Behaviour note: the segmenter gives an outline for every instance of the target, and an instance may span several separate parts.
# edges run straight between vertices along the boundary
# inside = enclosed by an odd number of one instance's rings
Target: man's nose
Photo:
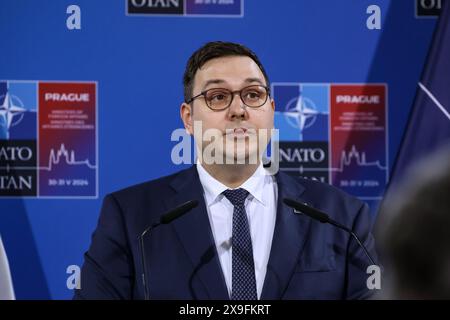
[[[244,118],[246,114],[246,106],[242,101],[239,93],[235,92],[237,93],[233,93],[233,97],[232,101],[228,110],[228,115],[231,119],[236,118]]]

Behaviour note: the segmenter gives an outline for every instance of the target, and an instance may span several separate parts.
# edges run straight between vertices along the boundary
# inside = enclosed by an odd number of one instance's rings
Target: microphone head
[[[285,204],[294,209],[294,213],[302,213],[312,218],[321,222],[322,223],[329,223],[330,219],[328,215],[322,212],[303,203],[294,200],[289,198],[284,198],[283,201]]]
[[[196,207],[197,207],[199,202],[196,200],[190,200],[186,202],[173,209],[161,216],[160,221],[161,224],[167,224],[180,217],[192,209]]]

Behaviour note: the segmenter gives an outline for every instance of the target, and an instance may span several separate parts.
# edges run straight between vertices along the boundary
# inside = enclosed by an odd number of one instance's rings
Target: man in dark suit
[[[199,205],[169,224],[159,226],[144,238],[147,284],[150,299],[358,299],[370,297],[371,293],[366,284],[368,262],[361,248],[343,231],[295,213],[281,201],[287,197],[306,203],[323,211],[358,234],[371,254],[375,256],[371,227],[367,205],[331,186],[310,180],[296,179],[282,173],[270,174],[262,165],[262,155],[268,144],[274,123],[274,102],[270,95],[268,77],[258,57],[249,49],[239,44],[224,42],[211,42],[196,51],[188,61],[184,77],[184,100],[180,110],[185,129],[194,136],[199,156],[196,165],[175,174],[125,189],[106,196],[91,246],[86,254],[81,276],[81,289],[75,291],[75,299],[144,299],[144,293],[142,260],[140,256],[138,237],[147,226],[157,221],[164,212],[189,200],[197,200]]]

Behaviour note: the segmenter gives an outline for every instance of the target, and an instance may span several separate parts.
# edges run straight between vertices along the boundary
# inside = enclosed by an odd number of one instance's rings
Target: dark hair
[[[392,277],[391,282],[393,298],[400,299],[410,298],[419,299],[450,299],[450,293],[450,161],[450,145],[432,156],[410,168],[405,175],[403,182],[387,195],[380,211],[376,227],[380,250],[387,270],[386,274]]]
[[[257,64],[264,76],[267,86],[269,86],[269,80],[266,72],[262,64],[256,54],[248,48],[240,44],[236,43],[219,41],[208,42],[192,54],[187,63],[183,77],[184,93],[184,101],[188,101],[193,95],[193,90],[194,78],[197,71],[208,61],[215,58],[230,56],[245,56],[249,57]]]

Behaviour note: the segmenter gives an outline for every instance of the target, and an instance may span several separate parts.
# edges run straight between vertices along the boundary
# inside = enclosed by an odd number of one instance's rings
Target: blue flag
[[[406,169],[415,161],[431,153],[450,142],[450,1],[445,1],[435,30],[433,39],[420,82],[419,81],[416,95],[402,143],[399,149],[394,167],[392,171],[390,186],[397,184],[402,178]]]

